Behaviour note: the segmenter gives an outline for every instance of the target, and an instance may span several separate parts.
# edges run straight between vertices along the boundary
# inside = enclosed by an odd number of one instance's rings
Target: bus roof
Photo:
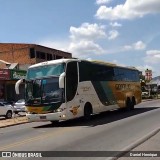
[[[102,61],[92,60],[91,61],[82,59],[76,59],[73,58],[69,59],[59,59],[48,61],[43,62],[35,64],[30,66],[29,68],[40,67],[40,66],[49,65],[62,63],[66,63],[74,61],[80,61],[78,62],[83,61],[90,62],[90,63],[103,65],[108,66],[119,67],[117,68],[121,67],[119,68],[125,68],[134,70],[138,70],[134,67],[130,67],[126,66],[128,67],[124,66],[120,66],[113,63],[107,62]]]
[[[101,61],[93,60],[90,62],[93,62],[99,64],[112,66],[117,66],[117,65],[113,63]]]
[[[92,61],[89,62],[93,62],[94,64],[98,64],[102,65],[115,67],[122,68],[130,69],[135,70],[139,70],[135,68],[136,67],[128,66],[123,66],[117,65],[113,63],[101,61],[96,61],[98,60],[94,61],[96,60]]]
[[[63,63],[67,63],[73,61],[79,61],[79,59],[57,59],[55,60],[47,61],[35,64],[30,66],[29,68],[39,67],[42,66],[56,64]]]

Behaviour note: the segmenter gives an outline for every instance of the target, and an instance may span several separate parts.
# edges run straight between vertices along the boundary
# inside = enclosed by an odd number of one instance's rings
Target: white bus
[[[31,66],[28,68],[27,75],[25,81],[25,104],[27,111],[26,115],[29,121],[48,121],[55,122],[63,120],[67,120],[82,117],[89,119],[92,114],[95,114],[109,110],[121,108],[125,108],[128,110],[133,110],[135,105],[141,102],[141,89],[139,76],[139,72],[135,68],[123,67],[108,63],[102,62],[91,61],[76,59],[60,59],[51,61],[39,63]],[[19,91],[19,84],[24,80],[20,80],[16,83],[15,87],[17,94]]]

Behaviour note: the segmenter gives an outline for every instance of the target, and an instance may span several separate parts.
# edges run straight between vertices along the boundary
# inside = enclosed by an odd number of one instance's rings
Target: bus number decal
[[[88,87],[81,87],[81,88],[83,91],[84,92],[88,91],[92,88]]]
[[[116,84],[115,87],[116,90],[122,90],[131,89],[131,85],[129,84]]]

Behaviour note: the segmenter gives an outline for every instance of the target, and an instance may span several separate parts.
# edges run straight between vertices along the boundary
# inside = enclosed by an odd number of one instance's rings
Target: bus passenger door
[[[78,75],[77,62],[72,62],[74,61],[67,63],[66,76],[66,99],[67,103],[68,115],[69,117],[67,118],[76,118],[78,115],[78,111],[80,110],[78,110],[80,106],[79,105],[79,97],[77,93],[78,81]]]

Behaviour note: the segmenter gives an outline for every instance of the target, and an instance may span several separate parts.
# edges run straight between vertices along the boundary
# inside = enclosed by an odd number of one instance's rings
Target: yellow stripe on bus
[[[45,112],[44,107],[38,107],[32,106],[28,106],[26,107],[28,112],[35,113],[40,113],[38,114],[44,113],[42,114],[46,113],[49,113],[51,111],[46,111]]]

